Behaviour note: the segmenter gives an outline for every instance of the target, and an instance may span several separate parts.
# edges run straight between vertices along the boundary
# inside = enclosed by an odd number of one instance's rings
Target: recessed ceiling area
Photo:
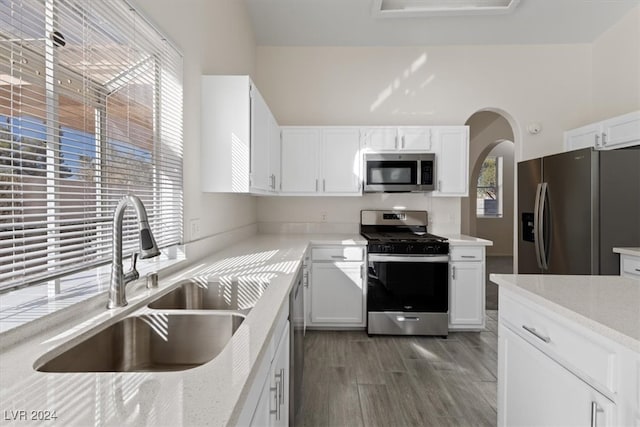
[[[634,7],[640,5],[640,0],[518,0],[508,13],[492,14],[414,16],[405,18],[376,16],[375,10],[380,8],[381,0],[244,0],[247,5],[257,44],[277,46],[408,46],[439,45],[591,43]],[[430,0],[412,0],[416,5],[429,4]],[[488,3],[511,3],[503,0],[488,0]],[[388,5],[401,4],[392,0]]]

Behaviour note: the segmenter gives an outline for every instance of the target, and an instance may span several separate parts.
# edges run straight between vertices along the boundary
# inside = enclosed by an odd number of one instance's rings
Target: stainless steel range
[[[363,210],[361,213],[360,234],[368,240],[367,316],[367,333],[372,334],[448,336],[448,261],[449,245],[447,239],[427,233],[427,211],[391,211]]]

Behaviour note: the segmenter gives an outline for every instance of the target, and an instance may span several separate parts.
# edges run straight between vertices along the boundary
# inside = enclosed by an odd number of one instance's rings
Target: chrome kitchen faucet
[[[127,206],[130,205],[134,208],[137,216],[140,233],[139,237],[140,249],[140,258],[144,259],[154,257],[160,255],[158,248],[148,223],[146,210],[141,200],[135,195],[129,194],[120,200],[114,212],[113,227],[112,266],[108,301],[107,308],[110,309],[127,306],[127,302],[125,292],[126,284],[139,278],[139,274],[136,268],[138,253],[134,253],[132,257],[132,265],[131,270],[125,273],[123,272],[122,257],[122,233],[124,213]]]

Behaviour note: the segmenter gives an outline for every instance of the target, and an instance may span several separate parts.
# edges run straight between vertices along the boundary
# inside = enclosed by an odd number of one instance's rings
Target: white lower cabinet
[[[365,246],[343,246],[338,247],[312,247],[310,272],[306,297],[307,302],[307,326],[311,328],[316,327],[330,328],[335,327],[360,327],[365,325],[365,292],[366,276],[364,259],[365,251]]]
[[[267,378],[262,389],[254,415],[251,421],[251,426],[260,427],[272,426],[285,427],[289,425],[289,333],[289,322],[287,322],[279,342],[269,370]]]
[[[525,294],[501,286],[499,298],[498,359],[498,426],[638,426],[640,419],[640,353],[611,339],[600,333],[531,299]]]
[[[597,426],[601,427],[617,425],[615,417],[615,404],[568,370],[506,327],[499,326],[499,348],[500,370],[504,379],[500,384],[499,392],[499,426]]]
[[[289,377],[290,337],[289,308],[288,303],[280,312],[275,322],[275,330],[271,339],[265,346],[265,350],[261,359],[256,362],[255,375],[237,419],[234,424],[240,426],[270,427],[275,426],[289,426]]]
[[[485,328],[485,253],[484,246],[452,246],[450,248],[449,279],[449,330],[480,330]]]

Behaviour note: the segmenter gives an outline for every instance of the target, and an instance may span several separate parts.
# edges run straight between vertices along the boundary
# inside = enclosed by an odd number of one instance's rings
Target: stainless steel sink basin
[[[35,366],[36,370],[44,372],[129,372],[174,371],[184,370],[199,366],[213,359],[220,353],[245,318],[241,315],[229,313],[197,314],[174,314],[158,313],[125,318],[90,337],[50,360]]]
[[[203,283],[191,281],[186,281],[172,291],[152,302],[148,306],[149,308],[166,310],[171,309],[210,310],[233,310],[242,311],[245,315],[253,307],[268,285],[266,282],[211,281]]]

